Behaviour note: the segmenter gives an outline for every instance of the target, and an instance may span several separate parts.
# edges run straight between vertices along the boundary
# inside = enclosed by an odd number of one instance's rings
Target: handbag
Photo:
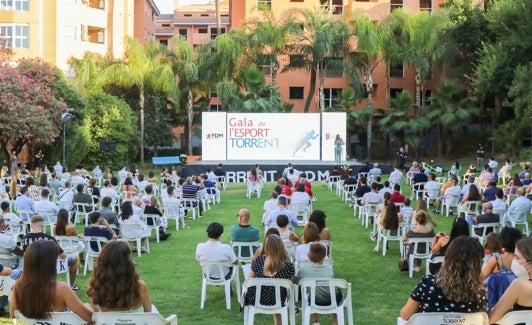
[[[399,271],[402,272],[408,271],[409,269],[408,252],[407,245],[404,245],[403,250],[403,258],[399,261],[398,266]]]

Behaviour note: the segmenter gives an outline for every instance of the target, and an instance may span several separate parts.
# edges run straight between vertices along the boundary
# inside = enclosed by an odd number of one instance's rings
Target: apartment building
[[[80,57],[87,51],[102,54],[110,53],[117,58],[122,57],[125,49],[125,37],[136,37],[143,43],[154,39],[155,29],[155,16],[159,15],[159,11],[153,0],[0,0],[0,41],[14,51],[13,60],[23,57],[39,57],[69,73],[68,60],[71,56]]]
[[[270,8],[274,15],[278,17],[287,9],[303,9],[328,8],[335,18],[341,19],[345,13],[360,14],[366,15],[375,20],[381,20],[396,8],[403,8],[410,12],[439,10],[442,0],[230,0],[220,1],[223,32],[242,26],[245,22],[262,15],[261,9],[265,7]],[[215,37],[213,33],[215,13],[214,1],[207,5],[195,6],[188,6],[176,9],[174,15],[163,15],[157,19],[156,39],[160,42],[166,44],[173,36],[178,35],[186,37],[195,45],[209,40]],[[392,67],[388,70],[385,64],[379,64],[374,71],[374,86],[373,101],[375,107],[384,108],[387,102],[388,95],[392,97],[403,90],[407,90],[413,96],[415,92],[415,81],[413,69],[400,65]],[[303,112],[310,82],[310,73],[305,71],[292,71],[279,74],[277,78],[277,82],[283,101],[288,102],[294,105],[293,112]],[[335,71],[329,71],[325,78],[324,98],[326,107],[332,105],[335,99],[349,84],[342,74]],[[426,96],[430,97],[433,89],[437,88],[437,80],[427,80]],[[319,112],[319,107],[318,93],[316,89],[310,109],[311,112]],[[290,57],[280,57],[281,66],[288,64]],[[263,70],[267,75],[267,81],[270,81],[270,68],[263,65]],[[363,99],[356,105],[360,108],[367,106],[367,101]],[[386,85],[386,73],[389,73],[389,95]],[[224,11],[227,6],[229,11]]]

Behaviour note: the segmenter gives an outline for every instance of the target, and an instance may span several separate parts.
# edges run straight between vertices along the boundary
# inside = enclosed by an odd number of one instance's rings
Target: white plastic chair
[[[178,321],[176,314],[173,314],[165,318],[158,313],[138,313],[116,312],[94,312],[92,318],[96,325],[121,325],[125,324],[146,325],[166,325],[164,324],[177,325]]]
[[[176,202],[176,204],[172,203],[172,205],[164,204],[164,217],[165,217],[169,220],[175,220],[176,224],[176,231],[180,230],[179,229],[179,227],[180,223],[182,227],[186,227],[185,223],[184,218],[185,217],[184,210],[180,205],[181,203]]]
[[[488,234],[492,232],[494,233],[498,233],[499,231],[500,225],[501,227],[500,222],[495,222],[491,223],[481,223],[476,225],[472,225],[471,228],[471,234],[480,241],[481,244],[484,245],[484,242]],[[481,230],[483,234],[479,235],[478,235],[475,230]]]
[[[512,227],[516,228],[518,226],[522,227],[522,232],[525,236],[529,236],[530,233],[529,228],[528,221],[528,217],[529,211],[525,210],[515,210],[513,213],[514,217],[512,221],[510,222],[512,226]]]
[[[87,269],[92,270],[94,265],[94,261],[97,259],[102,248],[108,240],[107,238],[98,236],[84,236],[83,240],[86,247],[85,251],[85,255],[84,276],[87,272]],[[91,242],[96,244],[98,249],[97,251],[93,250],[91,246]]]
[[[26,317],[21,313],[17,310],[15,310],[15,318],[18,319],[28,325],[46,325],[50,324],[73,325],[77,325],[88,324],[76,314],[72,312],[50,312],[50,318],[42,320],[31,319]]]
[[[57,220],[57,214],[52,211],[36,211],[36,213],[37,213],[43,217],[44,221],[44,223],[43,232],[46,233],[46,228],[48,227],[50,231],[50,235],[54,236],[53,235],[53,226],[56,224]]]
[[[525,311],[511,311],[507,313],[500,319],[496,322],[497,324],[502,325],[513,325],[517,324],[528,325],[532,325],[532,312],[531,310],[527,310]]]
[[[13,286],[15,282],[11,277],[7,276],[0,276],[0,297],[3,296],[7,296],[9,299],[11,296],[11,291]]]
[[[296,216],[298,220],[298,226],[304,226],[308,223],[308,219],[310,212],[310,205],[309,203],[297,202],[292,202],[288,207],[288,209],[292,211]]]
[[[201,203],[198,199],[192,198],[183,198],[182,201],[181,201],[185,210],[192,210],[192,217],[194,221],[196,218],[196,210],[198,213],[198,218],[201,217],[200,212],[199,206]]]
[[[297,245],[298,244],[289,240],[283,240],[283,242],[285,249],[287,252],[289,257],[292,262],[295,262],[295,252]]]
[[[376,216],[377,216],[376,212],[378,204],[368,203],[366,203],[362,208],[362,225],[366,227],[367,229],[369,226],[369,222],[370,218],[373,218],[374,225],[376,222]]]
[[[251,198],[254,194],[258,198],[260,198],[261,194],[261,189],[260,182],[258,181],[255,182],[247,181],[247,192],[246,196],[247,198]]]
[[[444,207],[446,210],[446,217],[450,216],[449,215],[449,212],[452,212],[452,208],[456,206],[457,212],[457,216],[459,211],[458,212],[460,201],[460,195],[445,195],[442,202],[440,214],[443,214]]]
[[[225,176],[217,176],[217,184],[219,184],[221,188],[221,189],[225,190],[227,189],[227,185],[226,178]]]
[[[412,184],[411,192],[411,196],[410,199],[413,200],[419,200],[419,198],[422,198],[424,194],[424,190],[426,183],[427,182],[417,182],[419,183]]]
[[[424,194],[427,201],[427,205],[430,206],[432,200],[436,202],[440,199],[440,194],[439,196],[440,190],[438,189],[431,189],[426,191],[425,190]]]
[[[434,256],[434,257],[427,259],[426,260],[426,270],[425,274],[428,275],[430,274],[430,264],[439,264],[441,263],[443,265],[445,258],[445,256]]]
[[[160,241],[161,216],[157,214],[141,214],[141,219],[146,226],[150,229],[150,237],[151,235],[151,230],[155,230],[156,240],[157,243],[161,242]]]
[[[120,233],[121,237],[129,242],[133,242],[136,244],[136,248],[138,257],[141,257],[142,249],[142,239],[146,238],[149,238],[149,236],[143,236],[143,229],[141,225],[135,224],[120,224]],[[150,240],[146,239],[145,242],[146,247],[145,248],[147,253],[150,253],[149,241]]]
[[[399,317],[398,316],[397,325],[416,325],[439,324],[457,324],[480,325],[488,325],[488,317],[486,313],[482,312],[475,313],[417,313],[412,315],[410,319],[406,321]]]
[[[403,242],[403,245],[413,245],[412,253],[409,253],[410,250],[408,250],[409,266],[409,277],[411,278],[413,277],[414,259],[429,259],[431,256],[431,246],[433,238],[410,238],[405,242]],[[425,252],[422,252],[421,247],[425,248]]]
[[[385,256],[387,247],[388,241],[398,241],[400,244],[402,240],[401,229],[399,226],[398,229],[391,231],[393,230],[387,229],[382,229],[378,234],[377,243],[373,251],[378,252],[380,248],[379,247],[380,242],[382,239],[382,256]],[[401,254],[402,252],[402,245],[399,245],[399,248]]]
[[[255,287],[255,305],[244,305],[244,325],[249,325],[254,324],[254,318],[255,314],[281,314],[282,324],[287,325],[289,324],[289,318],[291,325],[295,325],[295,310],[293,290],[293,285],[291,281],[287,279],[263,278],[254,278],[250,279],[246,279],[243,286],[245,288]],[[261,303],[261,296],[263,289],[270,293],[272,289],[274,290],[275,300],[275,305],[265,305]],[[281,288],[283,288],[287,291],[286,301],[281,300]],[[243,291],[242,300],[244,300],[245,294]]]
[[[475,215],[475,216],[480,214],[482,203],[481,201],[465,201],[464,203],[459,206],[459,208],[458,215],[459,215],[463,212],[467,215]]]
[[[245,242],[233,241],[231,244],[233,249],[235,249],[236,247],[235,253],[239,261],[245,263],[251,263],[252,259],[254,253],[257,248],[261,247],[261,244],[258,242]]]
[[[342,187],[343,195],[343,199],[345,202],[349,202],[353,196],[356,189],[356,185],[352,184],[353,185],[345,185]]]
[[[351,297],[351,283],[349,283],[343,279],[330,279],[309,278],[303,279],[298,284],[302,291],[302,325],[310,324],[311,318],[311,314],[336,314],[338,319],[338,324],[344,324],[344,308],[346,308],[348,324],[353,325],[353,313]],[[319,287],[327,287],[330,295],[330,304],[325,306],[316,304],[316,289]],[[337,301],[336,296],[336,288],[339,288],[343,291],[345,291],[345,295],[341,301]]]
[[[82,216],[85,218],[85,226],[88,227],[88,217],[91,212],[96,210],[93,204],[75,202],[74,205],[74,224],[76,224],[80,221]]]
[[[338,187],[341,177],[340,175],[334,175],[332,176],[328,176],[328,188],[331,192],[334,188],[334,187]]]
[[[240,304],[240,282],[237,265],[227,262],[216,262],[200,261],[203,275],[200,308],[203,309],[205,304],[207,289],[207,285],[221,286],[225,286],[226,309],[231,310],[231,282],[235,282],[237,299]],[[229,269],[231,273],[230,277],[226,275]]]
[[[19,236],[23,236],[26,234],[25,225],[26,224],[21,224],[17,222],[9,221],[5,221],[5,225],[6,225],[4,232],[5,235],[8,236],[12,237],[15,241],[19,241]]]

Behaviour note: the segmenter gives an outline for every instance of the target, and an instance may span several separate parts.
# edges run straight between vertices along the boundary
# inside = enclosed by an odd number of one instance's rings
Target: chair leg
[[[137,254],[140,259],[141,256],[141,246],[142,248],[141,242],[141,238],[137,238],[136,241],[137,250]]]
[[[226,281],[225,286],[225,293],[226,305],[226,309],[229,310],[231,309],[231,288],[230,281]]]
[[[204,309],[204,305],[206,298],[206,283],[205,279],[203,279],[202,284],[201,300],[200,303],[200,309]]]
[[[409,254],[409,277],[412,278],[413,276],[414,263],[414,259],[413,254]]]

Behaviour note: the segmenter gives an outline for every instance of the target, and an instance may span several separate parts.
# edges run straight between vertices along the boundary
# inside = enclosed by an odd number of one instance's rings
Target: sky
[[[162,15],[163,14],[171,14],[172,12],[173,0],[154,0]],[[204,4],[209,2],[209,0],[181,0],[179,1],[181,5],[200,4]]]

